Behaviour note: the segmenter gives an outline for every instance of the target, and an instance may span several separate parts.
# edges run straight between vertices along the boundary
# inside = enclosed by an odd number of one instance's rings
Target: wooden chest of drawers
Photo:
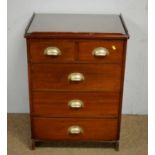
[[[33,149],[37,141],[55,140],[72,141],[98,141],[114,143],[117,149],[119,145],[120,128],[121,120],[121,113],[123,88],[126,48],[127,40],[129,36],[121,15],[101,15],[51,14],[34,14],[26,30],[25,35],[27,42],[28,68],[29,78],[30,114],[31,121],[32,147]]]

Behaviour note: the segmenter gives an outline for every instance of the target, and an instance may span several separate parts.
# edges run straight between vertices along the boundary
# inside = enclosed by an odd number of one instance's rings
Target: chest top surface
[[[87,33],[91,34],[96,33],[120,35],[128,35],[127,30],[125,26],[122,18],[120,15],[104,14],[34,14],[29,25],[26,30],[26,34],[41,33],[74,33],[72,34],[81,33]]]

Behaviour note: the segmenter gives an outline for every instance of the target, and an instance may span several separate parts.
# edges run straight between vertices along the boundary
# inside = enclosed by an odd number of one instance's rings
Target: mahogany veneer
[[[29,79],[30,110],[32,147],[33,150],[37,141],[50,141],[54,140],[63,141],[94,141],[115,143],[116,148],[118,151],[120,133],[123,87],[125,64],[126,48],[127,40],[129,37],[128,32],[121,15],[94,15],[62,14],[34,14],[31,19],[26,29],[25,36],[27,43],[28,69]]]
[[[115,119],[91,119],[85,118],[87,119],[71,118],[66,119],[58,118],[40,118],[34,117],[32,121],[34,126],[32,132],[36,138],[46,140],[89,140],[93,141],[100,140],[117,140],[117,129],[118,131],[117,122],[119,120]],[[79,136],[71,134],[68,131],[68,127],[74,125],[77,124],[83,128],[83,133],[78,135]]]
[[[109,117],[113,116],[114,117],[118,117],[119,101],[119,93],[115,92],[106,93],[102,92],[50,92],[52,91],[45,92],[42,91],[38,92],[33,92],[33,98],[32,102],[33,102],[32,108],[32,112],[34,116],[38,115],[39,116],[58,117],[99,117],[97,118],[104,117]],[[76,98],[80,99],[84,102],[84,106],[80,109],[73,109],[68,106],[68,101]]]
[[[31,66],[32,86],[33,91],[34,90],[60,90],[81,91],[91,91],[95,90],[112,91],[118,91],[120,90],[121,76],[121,65],[115,64],[104,65],[98,64],[47,64],[34,64],[32,65]],[[85,78],[85,80],[79,82],[69,81],[68,78],[69,74],[73,72],[80,72],[84,74]]]

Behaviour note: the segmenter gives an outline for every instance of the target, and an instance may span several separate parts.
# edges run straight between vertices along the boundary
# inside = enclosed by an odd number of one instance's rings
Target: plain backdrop
[[[147,114],[148,109],[147,94],[147,54],[148,56],[147,47],[147,0],[82,0],[8,0],[8,65],[8,112],[15,113],[13,112],[22,113],[29,112],[28,86],[27,67],[26,42],[24,38],[24,31],[33,12],[42,13],[91,13],[98,14],[111,13],[122,13],[128,29],[130,36],[128,43],[126,63],[125,81],[124,85],[123,108],[123,114]]]

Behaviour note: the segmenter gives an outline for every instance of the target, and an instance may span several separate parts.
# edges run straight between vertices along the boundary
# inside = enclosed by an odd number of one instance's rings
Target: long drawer
[[[35,90],[61,90],[82,91],[92,91],[96,90],[107,91],[120,91],[121,79],[121,65],[119,64],[89,64],[33,64],[31,70],[32,68],[32,89]]]
[[[117,138],[117,126],[118,120],[116,119],[90,119],[66,118],[46,118],[40,117],[42,118],[37,117],[33,117],[32,119],[33,131],[33,138],[37,139],[52,140],[94,140],[92,141],[99,140],[105,140],[103,141],[110,140],[116,140]]]
[[[119,93],[113,93],[93,92],[92,93],[82,92],[84,93],[78,92],[33,92],[33,98],[32,103],[33,101],[32,109],[33,115],[47,116],[54,117],[108,117],[106,116],[118,117],[119,101]]]

